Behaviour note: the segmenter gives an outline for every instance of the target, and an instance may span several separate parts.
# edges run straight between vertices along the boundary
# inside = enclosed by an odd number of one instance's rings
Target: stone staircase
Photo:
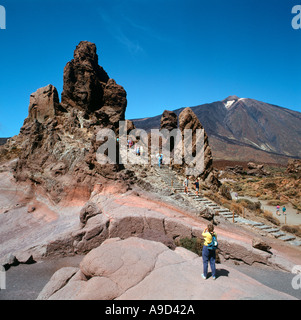
[[[273,225],[264,224],[264,223],[251,220],[245,218],[240,216],[226,208],[219,205],[210,199],[203,196],[196,196],[195,191],[190,188],[188,194],[185,194],[184,189],[183,182],[184,178],[177,175],[174,171],[165,166],[160,169],[154,166],[154,176],[158,179],[160,179],[161,183],[168,189],[175,193],[177,193],[192,200],[194,207],[202,209],[205,207],[212,209],[216,214],[233,223],[242,225],[254,228],[259,231],[263,231],[274,237],[278,239],[289,243],[294,246],[301,246],[301,239],[297,238],[293,235],[285,233],[278,228]]]

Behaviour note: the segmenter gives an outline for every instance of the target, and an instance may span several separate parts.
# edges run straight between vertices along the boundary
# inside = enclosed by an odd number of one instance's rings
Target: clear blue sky
[[[295,31],[290,24],[293,18],[291,11],[294,5],[301,4],[300,0],[112,0],[88,0],[84,1],[70,0],[0,0],[0,4],[6,8],[7,29],[0,32],[0,138],[17,134],[28,114],[29,96],[39,88],[52,83],[61,94],[63,83],[63,71],[65,64],[73,58],[73,52],[77,44],[82,40],[92,41],[97,45],[100,64],[115,81],[124,87],[128,94],[128,107],[126,115],[127,119],[153,116],[161,113],[166,109],[171,110],[221,100],[230,95],[257,99],[301,112],[301,29]]]

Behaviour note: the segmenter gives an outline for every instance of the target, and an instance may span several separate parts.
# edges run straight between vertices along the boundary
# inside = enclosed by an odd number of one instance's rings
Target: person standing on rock
[[[282,211],[283,215],[286,215],[286,208],[287,207],[283,206]]]
[[[280,205],[277,205],[276,209],[276,213],[279,217],[280,215]]]
[[[213,242],[216,241],[217,237],[216,233],[214,231],[214,226],[211,224],[209,224],[202,234],[204,238],[204,243],[202,252],[203,264],[203,274],[201,275],[203,279],[207,279],[208,269],[208,264],[210,261],[210,265],[212,274],[212,279],[215,280],[216,278],[216,269],[215,265],[216,255],[216,249]]]

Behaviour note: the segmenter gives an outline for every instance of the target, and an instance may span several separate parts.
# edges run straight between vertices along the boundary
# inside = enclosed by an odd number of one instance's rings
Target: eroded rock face
[[[213,166],[213,159],[212,152],[210,147],[207,133],[204,131],[204,141],[197,141],[197,130],[205,130],[197,117],[194,113],[190,108],[186,108],[179,114],[179,128],[184,136],[184,130],[192,130],[192,143],[189,139],[188,143],[192,144],[192,156],[195,156],[197,152],[197,144],[201,144],[204,143],[204,169],[202,174],[200,175],[203,180],[212,185],[216,187],[220,187],[220,183],[217,177],[217,172],[214,171]],[[199,158],[195,158],[190,165],[195,166]]]
[[[52,118],[56,115],[59,107],[59,98],[58,93],[55,87],[51,85],[39,89],[34,93],[30,97],[29,114],[28,118],[32,120],[36,120],[40,123],[43,123]]]
[[[104,87],[110,78],[105,71],[98,64],[98,57],[95,44],[83,40],[76,48],[74,55],[74,59],[68,62],[64,70],[64,83],[62,95],[62,104],[64,105],[82,109],[88,112],[92,112],[99,109],[103,106],[103,95]]]
[[[104,177],[108,177],[114,180],[117,174],[123,167],[116,164],[100,165],[97,161],[96,154],[99,147],[105,141],[97,141],[97,132],[103,128],[111,129],[117,133],[119,121],[125,120],[125,113],[127,102],[125,90],[106,74],[103,68],[98,65],[98,57],[95,44],[83,40],[76,48],[74,54],[74,59],[67,63],[64,72],[64,89],[62,95],[62,102],[60,103],[56,88],[52,84],[40,89],[30,96],[29,114],[17,137],[12,138],[8,148],[18,148],[19,160],[16,165],[14,177],[19,181],[30,181],[34,184],[42,187],[52,200],[59,202],[67,196],[69,201],[80,196],[87,200],[96,182],[104,183]]]
[[[126,93],[123,87],[117,84],[114,80],[109,78],[108,74],[98,64],[98,57],[95,44],[83,40],[76,48],[74,55],[74,59],[67,63],[64,72],[64,85],[62,95],[62,105],[68,109],[73,108],[79,109],[84,111],[85,115],[95,113],[96,117],[103,121],[107,120],[107,124],[112,124],[116,128],[120,120],[124,120],[125,112],[127,104]]]

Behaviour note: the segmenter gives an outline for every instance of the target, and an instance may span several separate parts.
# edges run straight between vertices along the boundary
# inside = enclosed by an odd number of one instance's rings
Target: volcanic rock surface
[[[129,238],[125,240],[114,238],[106,241],[100,246],[94,249],[87,254],[80,264],[80,268],[64,268],[57,271],[39,295],[38,300],[138,300],[178,300],[235,299],[275,299],[288,300],[294,298],[286,294],[281,293],[267,287],[231,268],[218,265],[218,280],[214,282],[209,280],[205,281],[201,278],[202,259],[195,254],[183,248],[177,248],[174,252],[161,243],[137,238]]]

